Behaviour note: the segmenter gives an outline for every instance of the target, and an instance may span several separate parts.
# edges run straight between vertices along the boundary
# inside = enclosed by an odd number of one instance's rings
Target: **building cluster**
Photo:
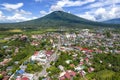
[[[18,39],[23,41],[27,41],[30,45],[35,47],[39,49],[40,45],[44,45],[44,49],[40,50],[41,49],[34,51],[34,52],[32,56],[30,56],[28,60],[23,62],[21,65],[19,70],[16,70],[14,74],[12,75],[10,71],[13,69],[13,66],[7,66],[5,70],[6,71],[0,71],[0,74],[4,75],[3,80],[8,80],[8,79],[10,76],[15,78],[17,80],[33,80],[35,76],[36,72],[35,74],[28,73],[24,71],[27,67],[27,65],[22,65],[28,61],[29,62],[36,62],[41,65],[44,66],[49,63],[50,63],[52,59],[57,57],[56,56],[52,56],[55,54],[55,50],[57,52],[59,51],[59,53],[58,53],[56,53],[60,55],[60,51],[61,52],[68,53],[66,54],[71,55],[72,59],[69,59],[65,61],[63,61],[73,69],[66,69],[66,67],[62,65],[59,65],[58,70],[59,68],[60,72],[57,76],[59,80],[63,80],[67,79],[70,80],[78,74],[82,77],[85,77],[86,74],[90,73],[95,71],[95,69],[91,66],[94,65],[91,60],[94,56],[94,54],[99,54],[103,53],[108,54],[120,54],[120,48],[119,50],[120,42],[120,37],[119,33],[109,32],[108,32],[105,30],[95,30],[93,31],[89,29],[82,29],[82,30],[75,32],[50,32],[43,34],[35,34],[30,36],[19,34],[4,38],[4,40],[12,41]],[[12,56],[18,55],[16,54],[19,53],[20,49],[20,47],[14,45],[14,46],[3,45],[1,48],[6,53],[14,52]],[[0,60],[0,66],[4,67],[6,65],[12,60],[11,55],[5,55],[6,57],[5,56],[1,62]],[[19,64],[19,61],[15,61],[14,64]],[[79,63],[75,64],[76,60]],[[57,61],[53,61],[55,64],[56,62]],[[102,59],[100,62],[102,63]],[[111,66],[110,63],[109,66]],[[42,79],[44,80],[46,78]],[[50,66],[52,66],[51,64]],[[48,72],[47,74],[49,74]],[[44,43],[45,42],[47,43]],[[28,52],[29,54],[29,51]]]

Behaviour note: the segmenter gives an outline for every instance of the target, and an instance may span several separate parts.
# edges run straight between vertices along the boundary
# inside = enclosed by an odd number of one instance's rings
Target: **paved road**
[[[61,44],[60,39],[60,35],[58,39],[59,40],[58,43],[57,49],[54,54],[53,54],[49,57],[48,61],[45,65],[43,69],[40,73],[37,73],[37,76],[34,76],[34,80],[39,80],[39,77],[43,77],[43,76],[47,75],[46,69],[50,67],[51,65],[49,64],[53,61],[56,61],[58,59],[59,55],[57,54],[58,52],[59,47],[60,49]]]
[[[50,56],[47,63],[45,64],[43,70],[39,73],[35,73],[38,75],[34,77],[34,80],[39,80],[39,77],[43,77],[43,76],[47,75],[46,69],[50,67],[51,65],[50,64],[51,62],[56,60],[58,57],[57,53],[58,51],[57,49],[56,52]]]

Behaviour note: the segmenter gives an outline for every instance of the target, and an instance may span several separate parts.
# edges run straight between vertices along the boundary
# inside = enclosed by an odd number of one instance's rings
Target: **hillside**
[[[116,24],[120,24],[120,18],[115,18],[117,19],[112,19],[105,21],[103,21],[103,23]]]
[[[88,20],[81,18],[72,14],[61,11],[57,11],[53,12],[41,18],[40,18],[33,20],[23,22],[15,23],[7,23],[9,24],[4,23],[0,24],[0,29],[16,28],[32,29],[41,28],[52,28],[50,27],[55,28],[53,27],[57,28],[61,27],[74,28],[72,27],[76,28],[77,27],[82,28],[86,28],[91,27],[89,28],[94,27],[120,27],[120,25],[114,25],[116,24],[110,25],[112,24],[108,25],[110,24],[105,24],[101,23]]]

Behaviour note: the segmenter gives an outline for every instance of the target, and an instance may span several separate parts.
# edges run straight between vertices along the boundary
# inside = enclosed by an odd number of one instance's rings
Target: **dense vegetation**
[[[120,24],[120,18],[115,18],[117,19],[106,20],[108,21],[102,21],[105,23],[109,23],[116,24]]]
[[[93,67],[95,68],[95,72],[91,73],[86,76],[87,79],[91,80],[95,79],[96,80],[119,80],[120,78],[120,66],[119,68],[120,64],[120,61],[119,63],[120,59],[120,55],[112,54],[96,54],[93,59],[93,65],[94,63]],[[81,78],[80,80],[85,80]],[[100,62],[101,61],[103,62]]]

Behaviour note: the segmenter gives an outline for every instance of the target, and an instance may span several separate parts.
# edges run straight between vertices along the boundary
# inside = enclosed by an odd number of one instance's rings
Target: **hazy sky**
[[[54,11],[63,10],[61,11],[69,12],[76,15],[90,20],[99,21],[108,20],[106,19],[120,18],[120,0],[0,0],[0,22],[16,22],[29,20],[44,16],[45,15],[50,13]]]

